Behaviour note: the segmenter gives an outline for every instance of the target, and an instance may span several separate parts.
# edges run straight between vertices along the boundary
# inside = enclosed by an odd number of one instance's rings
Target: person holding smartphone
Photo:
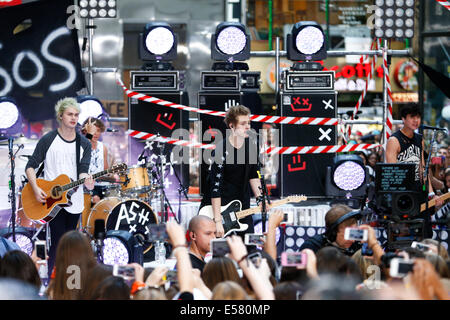
[[[240,200],[242,204],[242,210],[250,208],[250,195],[249,184],[254,195],[258,199],[261,194],[260,188],[261,186],[257,171],[258,172],[256,158],[252,164],[250,153],[250,144],[248,132],[250,129],[250,111],[246,106],[238,105],[229,108],[225,116],[225,121],[227,128],[227,137],[220,143],[216,149],[223,148],[223,156],[219,159],[213,159],[208,175],[206,190],[200,206],[212,205],[216,227],[216,233],[217,237],[224,237],[224,231],[220,207],[234,200]],[[239,221],[249,226],[245,233],[253,233],[254,229],[252,216],[248,216]],[[213,157],[216,157],[213,151]]]

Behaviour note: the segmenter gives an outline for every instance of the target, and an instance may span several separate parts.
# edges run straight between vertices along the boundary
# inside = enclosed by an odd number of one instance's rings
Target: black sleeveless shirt
[[[410,138],[405,135],[399,130],[391,135],[399,141],[400,147],[400,152],[397,156],[397,163],[415,163],[415,181],[420,184],[421,179],[420,176],[420,167],[422,156],[422,135],[420,134],[414,133],[414,137]]]

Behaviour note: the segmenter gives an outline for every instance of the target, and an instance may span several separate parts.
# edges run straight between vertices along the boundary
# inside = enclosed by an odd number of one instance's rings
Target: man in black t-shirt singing
[[[414,132],[419,128],[421,121],[421,114],[418,106],[415,104],[403,108],[401,111],[401,116],[403,123],[403,127],[394,133],[392,135],[387,142],[386,149],[386,163],[415,163],[415,180],[416,186],[414,191],[422,191],[424,167],[425,163],[424,158],[424,143],[422,135]],[[425,223],[425,237],[431,237],[431,231],[430,218],[429,214],[424,214],[423,216]],[[428,178],[429,192],[428,197],[429,199],[437,198],[433,191],[430,174]],[[443,201],[436,199],[436,205],[441,206]]]
[[[214,153],[211,165],[208,173],[207,184],[201,206],[212,205],[216,227],[216,233],[217,237],[224,237],[224,231],[220,207],[227,204],[233,200],[240,200],[242,204],[242,210],[250,208],[250,187],[257,199],[261,194],[260,187],[261,186],[257,171],[256,149],[250,148],[248,132],[250,129],[250,111],[246,106],[238,105],[230,108],[227,112],[224,120],[227,127],[227,132],[226,137],[223,142],[218,144]],[[248,216],[239,221],[249,226],[245,233],[253,233],[254,229],[252,216]],[[217,152],[223,151],[222,157],[217,158]]]

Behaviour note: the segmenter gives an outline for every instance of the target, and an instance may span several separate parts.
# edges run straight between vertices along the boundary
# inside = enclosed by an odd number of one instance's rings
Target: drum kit
[[[81,230],[93,237],[94,233],[95,220],[100,219],[104,219],[106,231],[111,230],[124,230],[136,235],[142,235],[141,239],[146,239],[149,232],[149,226],[160,222],[157,215],[150,205],[151,201],[158,196],[158,190],[160,186],[150,173],[146,165],[129,166],[127,172],[119,176],[119,182],[112,179],[104,178],[101,185],[96,186],[101,193],[100,200],[94,203],[92,200],[94,198],[91,193],[85,191],[85,209],[82,214],[81,221]],[[150,242],[144,241],[143,245],[144,253],[151,249],[152,245]]]

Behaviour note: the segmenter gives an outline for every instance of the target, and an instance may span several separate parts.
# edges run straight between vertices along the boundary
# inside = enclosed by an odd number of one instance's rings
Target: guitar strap
[[[80,149],[81,139],[79,134],[77,131],[76,136],[76,158],[77,174],[76,179],[80,178],[79,177],[80,157]]]

